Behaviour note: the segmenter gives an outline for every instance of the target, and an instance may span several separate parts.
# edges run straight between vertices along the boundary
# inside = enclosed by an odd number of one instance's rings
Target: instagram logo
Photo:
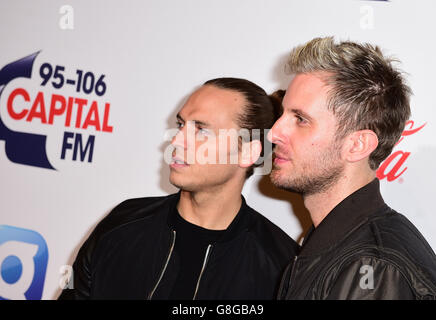
[[[38,233],[34,231],[5,225],[0,225],[0,299],[21,300],[40,300],[42,295],[47,264],[48,260],[48,251],[46,243],[43,237]]]

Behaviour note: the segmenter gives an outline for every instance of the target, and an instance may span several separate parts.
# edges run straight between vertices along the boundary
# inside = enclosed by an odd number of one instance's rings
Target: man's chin
[[[286,186],[286,184],[284,180],[281,176],[278,171],[273,169],[269,176],[270,180],[275,187],[280,188],[285,188]]]
[[[170,174],[169,182],[174,186],[180,189],[183,189],[183,183],[177,179],[172,178]]]
[[[184,183],[181,181],[175,180],[177,179],[171,179],[170,177],[169,181],[172,185],[179,189],[183,191],[187,191],[191,192],[195,191],[195,187],[189,186],[189,184],[185,183]]]
[[[290,183],[289,178],[287,179],[283,177],[279,174],[278,170],[273,170],[269,176],[271,182],[275,187],[291,192],[302,194],[301,190],[300,190]]]
[[[278,168],[274,167],[273,168],[269,176],[269,177],[271,181],[276,187],[281,188],[281,186],[285,183],[283,175]]]

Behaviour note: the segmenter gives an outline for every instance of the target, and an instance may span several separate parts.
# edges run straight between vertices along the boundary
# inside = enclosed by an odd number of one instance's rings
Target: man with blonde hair
[[[410,115],[409,97],[410,89],[405,83],[403,76],[393,65],[393,61],[383,55],[378,47],[350,42],[335,43],[332,37],[314,39],[292,50],[287,68],[295,76],[289,86],[283,101],[284,111],[267,136],[274,145],[274,166],[270,176],[273,183],[278,187],[301,194],[312,219],[313,225],[306,236],[299,254],[288,267],[283,276],[278,299],[436,299],[436,256],[424,238],[409,220],[386,205],[380,193],[376,170],[382,161],[388,156],[399,139]]]

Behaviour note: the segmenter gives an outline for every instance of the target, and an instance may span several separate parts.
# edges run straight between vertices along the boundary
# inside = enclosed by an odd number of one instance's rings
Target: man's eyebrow
[[[289,111],[293,112],[295,114],[300,116],[309,121],[313,121],[313,118],[308,114],[300,109],[296,109],[294,108]]]
[[[203,121],[197,120],[189,120],[192,121],[195,123],[196,127],[197,125],[205,127],[210,127],[210,124]],[[176,117],[178,120],[184,123],[186,121],[179,115],[181,114],[177,114]]]
[[[177,120],[179,120],[183,122],[185,122],[185,120],[181,117],[179,113],[176,115]]]

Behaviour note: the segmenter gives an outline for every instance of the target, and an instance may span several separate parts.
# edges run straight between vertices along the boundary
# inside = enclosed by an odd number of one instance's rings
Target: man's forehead
[[[184,121],[190,120],[194,120],[212,123],[220,123],[235,120],[240,112],[242,112],[242,107],[245,102],[244,96],[240,93],[236,91],[227,89],[223,89],[210,85],[205,85],[196,90],[188,99],[178,114]]]
[[[308,74],[299,74],[294,77],[287,90],[283,102],[284,108],[289,111],[299,110],[315,117],[318,112],[329,112],[327,107],[328,99],[328,95],[330,88],[320,76],[314,73],[310,73]]]

